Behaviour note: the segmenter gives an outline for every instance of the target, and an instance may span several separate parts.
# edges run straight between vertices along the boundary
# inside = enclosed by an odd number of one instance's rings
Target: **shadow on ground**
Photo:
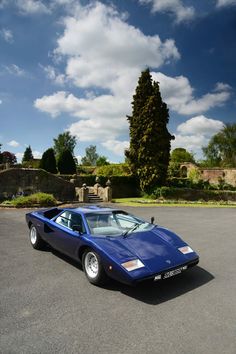
[[[141,283],[134,287],[123,284],[113,280],[111,280],[103,287],[105,291],[118,291],[139,301],[149,304],[154,305],[159,304],[165,302],[189,292],[206,284],[215,278],[213,275],[204,269],[198,266],[190,269],[181,274],[165,280],[154,282],[145,282]],[[57,251],[48,248],[47,250],[52,252],[56,256],[82,271],[82,267],[81,264],[62,254]]]
[[[213,275],[202,268],[198,266],[194,267],[196,268],[192,268],[183,273],[172,278],[155,282],[142,283],[135,287],[131,287],[121,284],[113,282],[105,288],[108,289],[120,291],[124,294],[131,297],[148,304],[155,305],[165,302],[189,292],[206,284],[215,278]]]

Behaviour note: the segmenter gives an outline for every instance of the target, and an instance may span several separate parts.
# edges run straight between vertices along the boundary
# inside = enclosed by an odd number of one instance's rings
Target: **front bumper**
[[[187,262],[174,267],[163,270],[160,272],[155,273],[147,277],[136,279],[133,282],[134,285],[142,282],[149,281],[156,281],[154,277],[161,276],[160,280],[162,280],[164,279],[164,275],[168,272],[175,271],[173,270],[179,269],[183,267],[187,267],[186,270],[195,266],[199,263],[199,257],[198,257],[193,260]],[[184,271],[183,269],[180,274]]]

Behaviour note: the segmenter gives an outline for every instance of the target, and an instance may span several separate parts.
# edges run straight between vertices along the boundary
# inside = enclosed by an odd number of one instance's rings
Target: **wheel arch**
[[[79,248],[78,253],[78,257],[81,262],[82,262],[82,257],[84,252],[88,249],[93,249],[87,245],[83,245]]]

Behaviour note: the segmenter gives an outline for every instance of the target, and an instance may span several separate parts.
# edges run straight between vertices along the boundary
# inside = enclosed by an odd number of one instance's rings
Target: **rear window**
[[[54,208],[49,210],[48,210],[43,213],[44,217],[48,218],[46,219],[51,219],[58,215],[62,212],[62,209]]]

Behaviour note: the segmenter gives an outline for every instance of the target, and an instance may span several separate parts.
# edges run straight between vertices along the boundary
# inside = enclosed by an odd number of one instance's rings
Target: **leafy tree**
[[[53,148],[49,148],[43,153],[41,161],[39,166],[40,168],[45,170],[51,173],[56,174],[57,172],[56,162],[55,155]]]
[[[34,157],[33,156],[32,150],[30,144],[25,150],[22,160],[22,164],[24,162],[33,160]]]
[[[182,148],[175,148],[171,153],[171,154],[170,158],[172,162],[182,163],[186,162],[190,162],[195,163],[194,157],[192,153],[188,152],[186,149]]]
[[[71,135],[68,131],[64,133],[58,135],[58,137],[53,139],[54,141],[54,148],[53,146],[57,159],[59,156],[65,150],[69,150],[73,156],[74,154],[74,149],[76,145],[76,136]]]
[[[95,166],[96,164],[97,159],[98,161],[99,156],[96,151],[96,147],[95,145],[91,145],[85,149],[85,153],[86,153],[84,157],[82,157],[81,161],[82,165],[89,166]]]
[[[58,161],[58,169],[61,175],[62,174],[75,174],[76,172],[76,165],[73,157],[71,151],[67,149],[68,150],[63,150],[59,156]]]
[[[5,151],[1,153],[1,157],[2,163],[4,163],[15,164],[17,161],[15,154],[8,151]]]
[[[227,124],[216,134],[211,138],[207,146],[202,148],[205,158],[206,156],[206,165],[211,166],[234,167],[236,167],[236,123],[232,124]]]
[[[169,165],[168,169],[168,173],[170,177],[178,177],[181,175],[180,166],[181,163],[188,162],[195,163],[194,157],[192,153],[188,152],[186,149],[182,148],[176,148],[171,152]]]
[[[174,137],[168,132],[167,127],[169,116],[167,105],[162,100],[158,82],[153,82],[148,68],[141,74],[132,103],[133,108],[132,112],[132,116],[128,116],[128,120],[130,124],[130,148],[126,152],[126,156],[130,164],[131,171],[139,177],[141,189],[146,192],[149,192],[158,185],[163,185],[166,181],[170,152],[170,142]]]
[[[96,162],[96,166],[103,166],[108,165],[110,164],[108,160],[107,161],[107,157],[103,156],[99,156]]]
[[[199,169],[195,167],[191,167],[188,172],[188,179],[193,183],[197,184],[201,179],[201,173]]]

